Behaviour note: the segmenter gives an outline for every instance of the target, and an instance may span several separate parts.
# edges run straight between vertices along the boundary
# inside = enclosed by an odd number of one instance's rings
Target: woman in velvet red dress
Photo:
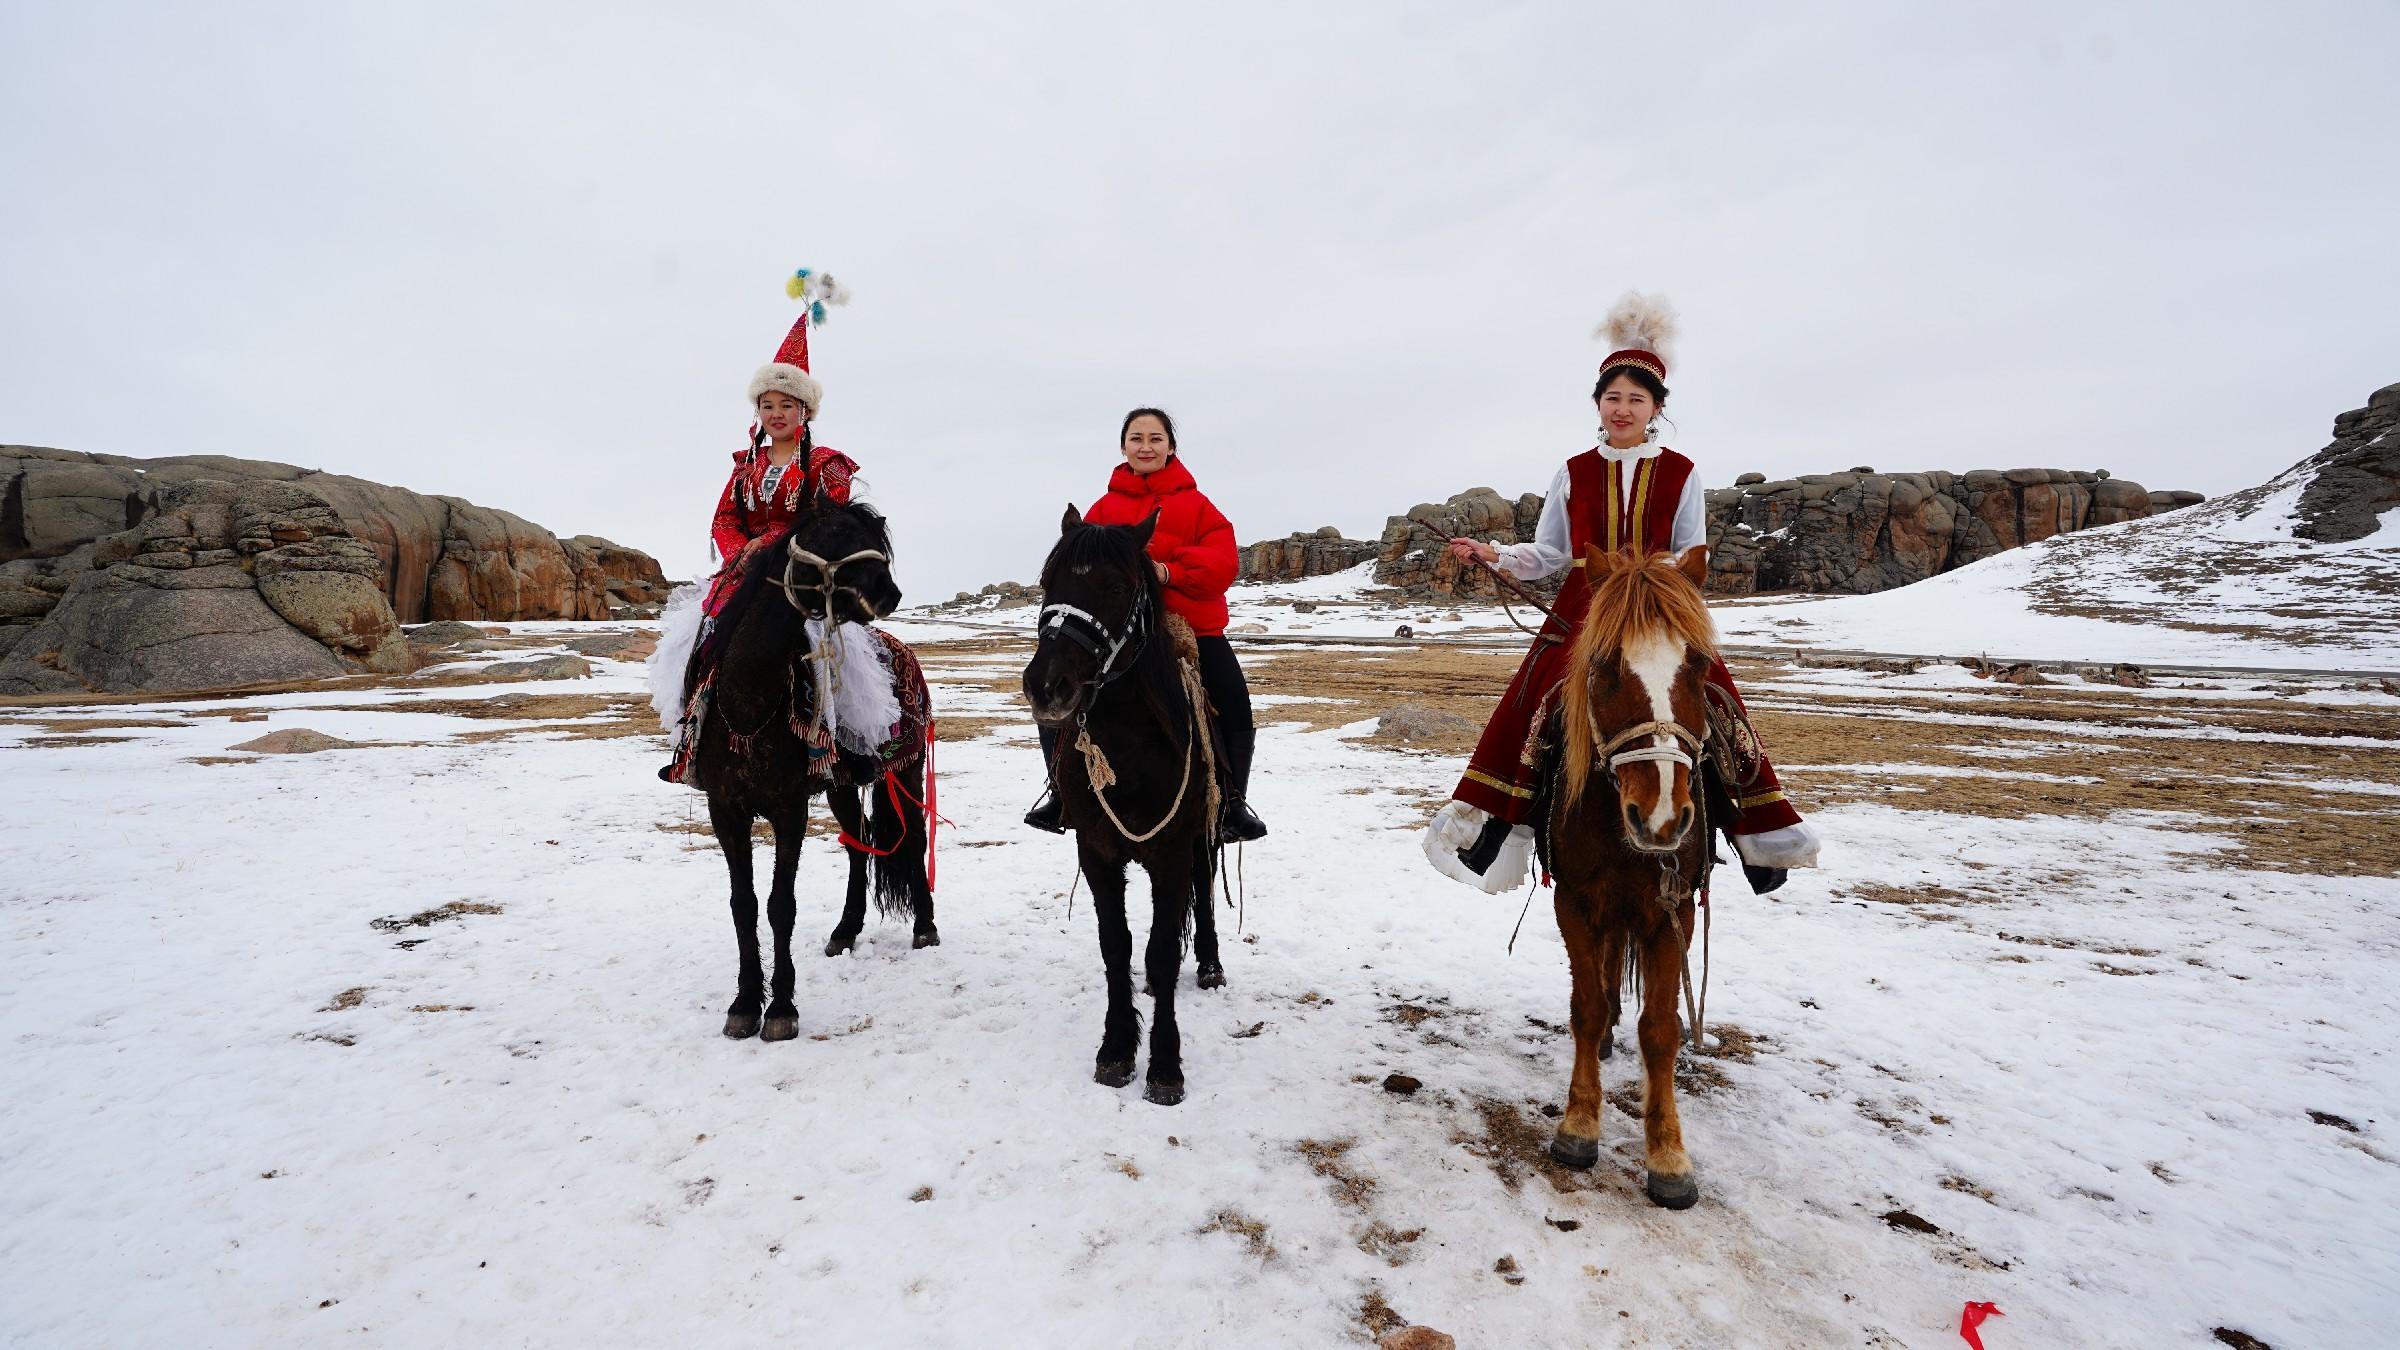
[[[678,588],[665,606],[660,642],[649,664],[654,706],[669,734],[675,757],[658,774],[664,781],[679,782],[696,693],[704,689],[712,667],[709,639],[756,551],[782,536],[797,516],[817,503],[849,504],[859,465],[841,451],[815,444],[811,426],[822,405],[824,387],[809,371],[808,339],[809,311],[803,310],[771,362],[757,369],[749,384],[749,398],[755,418],[748,447],[733,454],[733,466],[710,523],[711,545],[721,565],[705,585]],[[843,297],[835,286],[826,295],[838,304]]]
[[[1671,312],[1656,298],[1628,295],[1609,316],[1608,331],[1615,349],[1603,362],[1592,394],[1601,419],[1602,444],[1570,459],[1553,479],[1532,541],[1502,545],[1462,537],[1449,542],[1455,554],[1497,566],[1520,580],[1538,580],[1579,564],[1586,546],[1641,555],[1707,547],[1705,498],[1693,460],[1656,442],[1656,422],[1667,400],[1665,348],[1673,328]],[[1530,815],[1537,776],[1526,749],[1544,699],[1558,683],[1589,597],[1579,570],[1568,579],[1554,608],[1557,618],[1545,624],[1490,720],[1450,801],[1427,827],[1426,855],[1442,873],[1495,894],[1516,887],[1526,875],[1533,843]],[[1754,887],[1763,892],[1781,885],[1787,868],[1815,866],[1820,842],[1788,800],[1762,747],[1748,737],[1741,784],[1729,785],[1738,815],[1728,828]],[[1718,659],[1707,678],[1734,710],[1742,707],[1729,673]]]
[[[1131,526],[1159,513],[1147,551],[1163,585],[1166,608],[1190,623],[1197,640],[1202,680],[1226,749],[1226,774],[1220,836],[1230,843],[1263,838],[1268,829],[1247,804],[1247,786],[1256,737],[1247,684],[1225,633],[1229,617],[1226,594],[1239,569],[1234,527],[1205,495],[1179,457],[1173,421],[1163,410],[1139,407],[1126,415],[1119,431],[1122,462],[1114,469],[1107,493],[1081,516],[1085,524]],[[1025,818],[1028,824],[1057,834],[1066,829],[1055,793],[1048,791]],[[1056,762],[1054,732],[1042,731],[1045,764]]]

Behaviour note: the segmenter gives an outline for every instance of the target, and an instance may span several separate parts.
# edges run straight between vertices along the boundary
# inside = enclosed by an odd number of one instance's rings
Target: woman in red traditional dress
[[[1692,460],[1656,443],[1656,424],[1667,398],[1665,347],[1672,333],[1673,316],[1661,300],[1629,293],[1611,312],[1607,332],[1615,350],[1602,362],[1593,395],[1601,420],[1602,444],[1570,459],[1552,481],[1532,542],[1500,545],[1461,537],[1449,542],[1457,556],[1496,565],[1518,580],[1536,580],[1580,564],[1586,546],[1641,555],[1707,547],[1704,491]],[[1572,575],[1487,726],[1452,797],[1427,828],[1426,854],[1444,874],[1495,894],[1512,888],[1526,876],[1533,845],[1530,815],[1537,775],[1527,750],[1539,709],[1560,678],[1590,594],[1580,569]],[[1781,885],[1787,868],[1815,866],[1820,843],[1783,793],[1771,763],[1752,737],[1741,783],[1726,785],[1739,814],[1728,828],[1754,888],[1763,893]],[[1718,659],[1707,679],[1738,714],[1742,706],[1728,671]]]
[[[1160,409],[1144,407],[1127,412],[1120,429],[1121,463],[1115,466],[1107,492],[1081,517],[1086,524],[1128,526],[1159,515],[1147,551],[1163,586],[1166,609],[1190,624],[1195,634],[1202,682],[1226,751],[1219,838],[1227,842],[1245,842],[1264,837],[1268,829],[1248,805],[1246,793],[1255,741],[1255,730],[1247,683],[1225,633],[1229,617],[1226,594],[1238,571],[1238,549],[1232,524],[1201,490],[1179,456],[1172,417]],[[1067,828],[1054,791],[1048,791],[1024,819],[1029,825],[1057,834]],[[1044,727],[1041,733],[1046,764],[1056,764],[1055,733]]]
[[[754,418],[748,447],[733,453],[733,466],[710,523],[711,545],[720,565],[708,583],[677,588],[662,614],[662,638],[649,664],[654,703],[676,754],[658,776],[678,783],[696,699],[714,668],[709,640],[756,552],[782,536],[802,511],[819,502],[849,504],[859,465],[843,452],[814,443],[811,426],[821,407],[824,389],[809,370],[808,329],[812,321],[823,323],[826,305],[847,303],[847,293],[830,275],[802,270],[786,290],[805,305],[773,359],[754,373],[748,391]]]

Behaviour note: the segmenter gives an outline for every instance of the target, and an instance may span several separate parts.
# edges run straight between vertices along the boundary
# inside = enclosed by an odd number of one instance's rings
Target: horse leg
[[[1614,974],[1606,968],[1602,942],[1596,937],[1585,897],[1560,888],[1554,903],[1559,929],[1569,952],[1572,982],[1570,1010],[1574,1044],[1567,1105],[1548,1150],[1552,1159],[1564,1166],[1580,1169],[1593,1167],[1598,1160],[1601,1113],[1604,1102],[1599,1068],[1600,1048],[1610,1033],[1604,989]]]
[[[1223,987],[1226,979],[1220,956],[1213,906],[1214,897],[1211,893],[1214,881],[1215,843],[1203,838],[1195,843],[1195,862],[1191,892],[1192,900],[1193,947],[1197,986],[1203,990]]]
[[[740,963],[736,998],[727,1010],[723,1035],[742,1040],[759,1033],[764,992],[756,929],[758,904],[754,886],[749,812],[731,798],[712,794],[709,799],[711,827],[726,861],[730,885],[730,906]]]
[[[1149,868],[1152,886],[1153,914],[1145,955],[1145,971],[1153,1001],[1145,1098],[1156,1105],[1180,1104],[1185,1094],[1174,1002],[1179,977],[1186,915],[1191,912],[1192,870],[1170,865]]]
[[[1674,1070],[1681,1037],[1677,1001],[1681,988],[1683,954],[1667,924],[1655,924],[1642,946],[1643,1002],[1638,1028],[1645,1070],[1644,1117],[1646,1175],[1645,1192],[1654,1204],[1677,1211],[1695,1204],[1699,1192],[1683,1145],[1674,1090]],[[1683,931],[1689,932],[1693,916],[1686,912]]]
[[[767,903],[768,919],[774,946],[774,964],[771,989],[772,999],[766,1008],[761,1037],[767,1041],[790,1040],[798,1036],[798,1019],[791,998],[796,980],[790,945],[796,919],[795,877],[807,821],[807,798],[803,796],[798,808],[774,816],[775,852],[774,869]]]
[[[1102,1043],[1096,1056],[1094,1080],[1110,1088],[1125,1086],[1132,1078],[1140,1026],[1133,1002],[1130,967],[1131,943],[1125,908],[1126,877],[1124,861],[1100,858],[1091,848],[1079,846],[1080,866],[1092,889],[1101,951],[1105,965],[1108,1008]]]
[[[849,869],[843,912],[822,951],[826,957],[835,957],[852,950],[863,927],[869,875],[869,862],[866,853],[846,848]],[[826,794],[827,803],[838,825],[854,839],[869,840],[865,819],[857,788],[836,786],[828,788]]]

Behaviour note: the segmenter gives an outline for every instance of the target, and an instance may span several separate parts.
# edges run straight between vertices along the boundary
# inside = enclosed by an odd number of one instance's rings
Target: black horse
[[[1156,517],[1136,526],[1087,526],[1071,505],[1064,516],[1061,538],[1044,564],[1039,638],[1023,684],[1033,715],[1057,750],[1050,769],[1065,817],[1075,830],[1082,873],[1091,884],[1107,978],[1108,1012],[1094,1079],[1114,1088],[1131,1081],[1140,1022],[1133,1003],[1126,898],[1127,864],[1139,862],[1151,878],[1153,909],[1144,969],[1154,1004],[1145,1097],[1170,1106],[1185,1096],[1174,1000],[1187,924],[1192,935],[1201,989],[1225,983],[1210,900],[1218,863],[1210,729],[1185,682],[1167,634],[1161,585],[1145,552]],[[1100,753],[1097,761],[1081,750],[1087,736]],[[1103,763],[1103,786],[1095,787],[1093,770]]]
[[[800,733],[816,719],[818,690],[807,618],[869,623],[896,608],[902,594],[891,576],[889,535],[881,515],[865,505],[826,506],[798,517],[782,544],[763,548],[722,611],[713,641],[715,677],[687,772],[687,782],[708,794],[711,825],[726,858],[740,961],[738,989],[723,1026],[727,1037],[789,1040],[798,1034],[791,941],[796,914],[794,879],[811,797],[821,791],[846,835],[850,866],[844,911],[823,949],[829,958],[851,949],[862,927],[870,877],[879,912],[913,915],[916,948],[939,944],[928,877],[921,755],[892,770],[837,746],[819,749]],[[773,1002],[767,1002],[756,930],[758,903],[753,881],[751,823],[763,817],[773,827],[775,858],[767,909],[774,942]],[[863,784],[873,799],[871,830],[859,796]]]

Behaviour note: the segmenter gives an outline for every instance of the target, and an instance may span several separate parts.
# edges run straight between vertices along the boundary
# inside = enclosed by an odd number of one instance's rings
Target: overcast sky
[[[1179,415],[1186,461],[1248,542],[1326,523],[1371,536],[1387,514],[1476,485],[1533,491],[1591,438],[1592,326],[1626,287],[1665,291],[1684,314],[1668,436],[1718,485],[1745,471],[2069,466],[2214,494],[2258,481],[2326,443],[2331,417],[2400,377],[2399,7],[2389,3],[1738,6],[1228,3],[1181,5],[54,4],[0,0],[0,441],[133,454],[212,452],[280,459],[454,495],[651,550],[678,576],[704,569],[706,518],[747,425],[743,389],[793,317],[779,284],[794,265],[830,268],[856,292],[816,344],[821,440],[859,458],[898,531],[902,583],[918,601],[1035,570],[1063,505],[1103,490],[1123,410],[1156,401]]]

